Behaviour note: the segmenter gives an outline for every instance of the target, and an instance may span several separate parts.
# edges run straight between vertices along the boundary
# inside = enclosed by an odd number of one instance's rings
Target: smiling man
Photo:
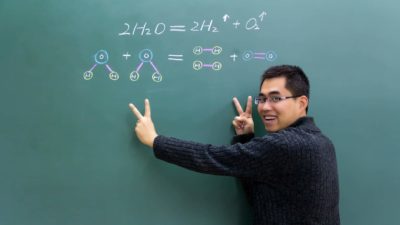
[[[240,179],[247,195],[253,212],[253,225],[340,225],[339,210],[339,192],[336,157],[333,144],[320,130],[315,124],[312,118],[307,116],[309,97],[309,81],[302,69],[296,66],[283,65],[269,68],[262,76],[259,95],[255,99],[259,115],[268,133],[262,137],[254,137],[254,125],[252,117],[252,98],[248,97],[246,108],[244,112],[236,97],[233,101],[238,113],[232,122],[237,135],[233,138],[232,145],[226,146],[219,146],[182,140],[157,134],[151,119],[150,106],[149,100],[145,99],[145,112],[143,116],[132,103],[128,105],[138,119],[135,129],[136,134],[141,142],[153,148],[155,156],[160,159],[198,172],[236,177]]]

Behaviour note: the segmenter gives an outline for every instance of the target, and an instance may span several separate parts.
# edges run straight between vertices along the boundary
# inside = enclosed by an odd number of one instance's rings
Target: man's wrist
[[[155,140],[158,135],[159,134],[155,134],[151,139],[149,143],[147,145],[151,148],[153,149],[154,143]]]
[[[234,136],[231,142],[231,144],[241,143],[243,144],[248,142],[255,137],[254,133],[245,133],[247,134],[242,134]]]

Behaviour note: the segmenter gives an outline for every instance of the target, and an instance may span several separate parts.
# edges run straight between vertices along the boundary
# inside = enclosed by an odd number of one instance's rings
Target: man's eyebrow
[[[276,95],[281,93],[278,91],[272,91],[267,94],[268,95]],[[263,93],[259,93],[258,96],[267,96]]]
[[[269,95],[273,95],[280,94],[280,92],[278,91],[272,91],[267,94]]]

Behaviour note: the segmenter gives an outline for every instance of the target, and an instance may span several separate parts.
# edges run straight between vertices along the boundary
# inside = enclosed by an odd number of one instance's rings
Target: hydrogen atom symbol
[[[217,61],[212,64],[212,69],[216,71],[218,71],[222,69],[222,64],[219,62]]]
[[[119,79],[119,77],[118,73],[114,72],[113,70],[109,75],[109,77],[111,80],[115,80],[114,81]]]
[[[132,73],[131,71],[130,77],[131,81],[137,81],[138,80],[140,76],[138,72],[137,71],[133,71]]]
[[[162,80],[162,75],[156,72],[152,75],[152,78],[155,83],[156,82],[161,82]]]
[[[195,46],[193,49],[193,53],[196,55],[201,55],[203,51],[203,48],[200,46]]]
[[[193,68],[194,70],[198,70],[202,69],[203,65],[204,64],[200,61],[197,60],[193,62]]]
[[[89,71],[87,71],[83,74],[83,77],[85,80],[89,80],[93,78],[93,72]]]
[[[215,46],[214,48],[213,46],[212,53],[214,55],[218,55],[222,52],[222,48],[219,46]]]

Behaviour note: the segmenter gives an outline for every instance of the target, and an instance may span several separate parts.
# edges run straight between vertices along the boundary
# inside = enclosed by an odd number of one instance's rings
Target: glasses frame
[[[297,98],[301,96],[302,95],[292,96],[280,96],[276,95],[278,96],[259,96],[255,97],[254,102],[256,105],[263,104],[267,102],[274,104],[278,103],[291,98]],[[279,97],[280,100],[276,101],[271,100],[272,97]],[[260,101],[261,98],[265,99],[262,101]]]

